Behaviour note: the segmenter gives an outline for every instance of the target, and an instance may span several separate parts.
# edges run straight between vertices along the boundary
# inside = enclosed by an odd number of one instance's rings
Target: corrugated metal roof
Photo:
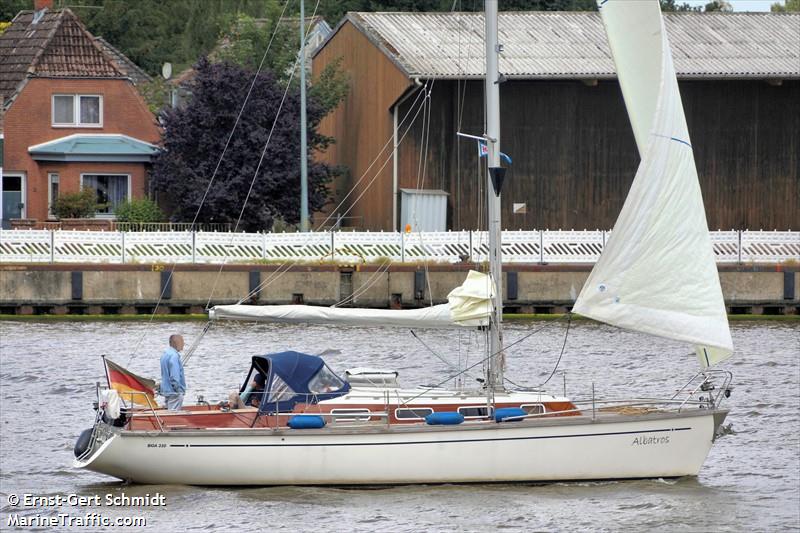
[[[665,13],[666,25],[672,47],[677,75],[682,78],[800,78],[800,13],[687,13]],[[599,12],[502,12],[499,16],[499,40],[504,46],[499,70],[509,78],[615,78],[615,69]],[[482,77],[484,72],[483,47],[484,18],[482,13],[359,13],[349,13],[347,19],[359,28],[410,77],[437,78],[461,78]]]

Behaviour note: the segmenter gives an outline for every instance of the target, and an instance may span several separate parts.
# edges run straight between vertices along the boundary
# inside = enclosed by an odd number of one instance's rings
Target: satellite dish
[[[170,79],[170,78],[172,74],[172,64],[169,62],[165,62],[162,66],[162,71],[161,69],[162,77],[166,80]]]

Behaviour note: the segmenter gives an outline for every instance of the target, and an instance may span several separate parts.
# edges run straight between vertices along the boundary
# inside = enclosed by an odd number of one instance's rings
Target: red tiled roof
[[[137,85],[154,81],[152,77],[121,52],[109,43],[102,37],[94,37],[95,42],[98,43],[104,52],[113,58],[117,66],[124,73]]]
[[[110,55],[106,54],[69,8],[55,11],[46,10],[42,12],[22,11],[14,19],[11,26],[0,36],[0,96],[3,102],[3,111],[8,108],[30,77],[107,78],[123,78],[128,77]]]

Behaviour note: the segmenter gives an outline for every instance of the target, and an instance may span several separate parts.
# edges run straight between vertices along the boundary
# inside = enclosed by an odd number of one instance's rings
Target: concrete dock
[[[258,293],[246,301],[261,304],[301,303],[326,306],[344,302],[349,306],[384,308],[409,308],[444,302],[449,291],[461,284],[470,265],[431,265],[427,268],[411,265],[393,266],[385,271],[375,266],[295,265],[285,272],[276,265],[230,265],[221,270],[218,265],[123,265],[81,264],[1,264],[0,269],[0,315],[126,314],[202,314],[207,304],[235,303],[250,293]],[[780,265],[720,266],[720,276],[726,305],[730,314],[800,314],[800,267]],[[587,278],[592,265],[511,265],[504,273],[504,306],[506,312],[533,313],[561,313],[570,309]]]

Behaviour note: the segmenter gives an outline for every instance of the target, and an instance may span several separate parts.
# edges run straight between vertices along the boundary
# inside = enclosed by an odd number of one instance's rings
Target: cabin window
[[[469,407],[459,407],[457,411],[466,418],[484,418],[488,417],[487,407],[475,406]]]
[[[524,410],[527,414],[540,414],[545,413],[545,408],[543,404],[524,404],[519,407]]]
[[[268,403],[272,403],[289,400],[295,395],[295,391],[283,380],[278,375],[274,375],[270,387]]]
[[[412,409],[408,408],[401,409],[395,409],[395,417],[400,420],[406,419],[423,419],[427,416],[433,413],[433,409],[429,408],[416,408]]]
[[[102,127],[102,96],[98,95],[57,94],[53,95],[52,104],[52,125],[60,127]]]
[[[130,199],[131,195],[131,182],[130,175],[96,174],[85,174],[81,176],[81,187],[95,189],[97,196],[97,208],[96,215],[102,217],[108,218],[112,217],[116,208]]]
[[[329,393],[337,391],[344,387],[344,382],[326,366],[323,366],[315,376],[309,381],[308,386],[311,393],[318,394]]]
[[[365,408],[361,408],[357,409],[332,409],[330,412],[335,422],[369,421],[370,417],[370,410]]]

